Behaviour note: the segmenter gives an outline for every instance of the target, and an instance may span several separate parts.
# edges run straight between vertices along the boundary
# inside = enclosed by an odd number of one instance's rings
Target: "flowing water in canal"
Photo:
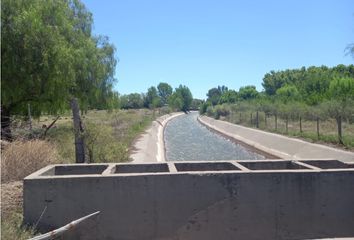
[[[189,160],[235,160],[258,159],[265,159],[265,157],[256,153],[252,152],[237,144],[209,130],[197,121],[198,113],[194,112],[192,113],[183,115],[175,118],[168,122],[164,132],[164,138],[166,150],[166,158],[168,161]]]

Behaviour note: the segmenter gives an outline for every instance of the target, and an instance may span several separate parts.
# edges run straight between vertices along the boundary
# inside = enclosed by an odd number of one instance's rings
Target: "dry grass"
[[[22,141],[18,140],[10,143],[3,144],[1,155],[1,235],[1,239],[19,239],[19,240],[31,238],[35,232],[31,229],[28,229],[22,225],[22,204],[23,206],[22,190],[23,186],[22,181],[23,178],[37,170],[49,164],[57,163],[58,155],[54,146],[48,142],[41,140],[27,140]]]
[[[2,182],[6,182],[22,180],[23,178],[37,170],[50,164],[57,163],[58,161],[58,155],[55,147],[51,144],[45,141],[39,140],[31,140],[29,141],[15,141],[7,145],[2,152],[1,157],[2,157],[1,164],[1,178]]]
[[[23,240],[28,239],[34,236],[34,230],[22,225],[22,221],[23,223],[22,208],[23,204],[22,199],[22,192],[23,186],[22,181],[14,181],[16,182],[2,183],[1,186],[1,239],[12,240],[14,239],[19,240]]]
[[[5,142],[1,142],[2,149],[1,158],[1,178],[2,182],[1,187],[2,192],[1,197],[1,239],[27,239],[33,236],[34,232],[33,229],[26,229],[22,224],[22,179],[28,175],[49,164],[58,163],[75,163],[74,136],[72,128],[72,120],[70,115],[64,115],[56,122],[55,127],[49,130],[47,136],[47,141],[39,140],[25,140],[29,132],[26,124],[19,121],[12,129],[18,139],[25,139],[15,141],[11,143]],[[92,110],[82,117],[87,129],[87,134],[91,134],[92,141],[86,140],[88,144],[91,143],[91,150],[93,154],[95,162],[118,162],[129,161],[129,150],[134,140],[159,114],[155,114],[149,110],[135,110],[107,112],[106,110],[98,111]],[[48,125],[52,122],[53,116],[44,116],[38,121],[33,121],[34,131],[40,133],[43,131],[42,124]]]
[[[13,182],[7,183],[2,183],[1,186],[1,216],[3,219],[8,217],[12,212],[22,209],[22,188],[23,186],[22,181],[17,181]]]

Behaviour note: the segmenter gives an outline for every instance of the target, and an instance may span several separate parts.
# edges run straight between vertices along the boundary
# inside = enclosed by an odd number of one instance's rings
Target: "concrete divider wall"
[[[97,164],[97,171],[90,170],[93,174],[71,175],[76,165],[48,166],[24,179],[24,219],[26,223],[33,224],[37,222],[42,212],[46,209],[38,225],[40,229],[46,231],[62,226],[73,220],[96,211],[102,212],[89,230],[77,229],[71,234],[71,239],[169,239],[305,239],[332,237],[354,237],[354,165],[337,162],[332,164],[327,160],[323,170],[321,163],[308,161],[301,162],[272,160],[267,162],[263,161],[188,162],[181,162],[157,164],[111,164],[104,170]],[[77,165],[80,168],[87,165]],[[81,169],[76,169],[77,174]]]

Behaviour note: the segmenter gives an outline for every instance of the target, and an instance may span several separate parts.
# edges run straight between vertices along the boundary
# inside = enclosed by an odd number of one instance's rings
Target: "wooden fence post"
[[[286,134],[288,134],[288,116],[286,116]]]
[[[319,125],[319,117],[316,118],[317,132],[317,138],[319,139],[320,138]]]

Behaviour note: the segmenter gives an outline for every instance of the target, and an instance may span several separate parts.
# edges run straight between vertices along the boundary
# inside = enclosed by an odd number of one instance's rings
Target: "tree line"
[[[229,89],[225,86],[220,86],[210,89],[207,94],[207,100],[202,105],[200,110],[201,114],[208,113],[216,118],[230,114],[230,110],[241,112],[247,110],[254,111],[254,116],[258,116],[258,112],[263,112],[267,115],[274,115],[276,121],[278,116],[286,120],[286,128],[289,120],[299,120],[301,133],[301,121],[305,119],[314,120],[318,122],[329,118],[334,118],[337,124],[338,142],[343,144],[342,121],[354,122],[354,66],[350,65],[346,66],[342,64],[334,67],[319,66],[321,67],[303,67],[299,69],[290,69],[282,71],[271,71],[264,76],[262,85],[265,91],[258,92],[255,86],[245,86],[240,88],[239,91]],[[258,127],[258,117],[255,125]],[[232,104],[232,108],[225,107]]]
[[[173,88],[167,83],[161,82],[156,87],[152,86],[148,89],[146,93],[133,93],[120,96],[120,107],[124,109],[131,109],[148,108],[153,109],[163,107],[168,107],[175,111],[182,111],[186,112],[192,109],[198,109],[198,106],[201,102],[201,100],[194,99],[190,90],[187,86],[181,85],[173,90]]]

